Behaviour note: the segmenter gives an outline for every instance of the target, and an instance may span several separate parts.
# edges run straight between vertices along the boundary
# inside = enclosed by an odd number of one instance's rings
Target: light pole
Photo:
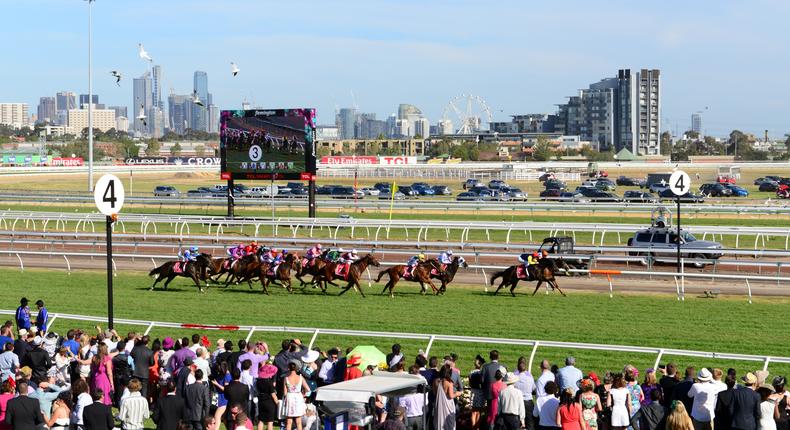
[[[88,158],[88,190],[93,192],[93,142],[92,103],[92,9],[91,4],[96,0],[87,0],[88,4],[89,14],[88,41]]]

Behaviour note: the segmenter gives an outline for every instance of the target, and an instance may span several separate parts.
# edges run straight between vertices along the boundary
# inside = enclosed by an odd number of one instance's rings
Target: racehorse
[[[431,279],[439,279],[442,284],[438,291],[442,294],[446,291],[446,286],[453,281],[455,275],[459,267],[467,268],[468,265],[464,258],[459,256],[455,256],[450,264],[445,267],[444,270],[432,270],[430,274]],[[438,264],[439,264],[437,259],[431,259]]]
[[[230,283],[235,280],[237,282],[247,281],[250,289],[252,289],[251,278],[255,277],[250,275],[260,264],[258,254],[252,254],[240,258],[231,264],[227,270],[229,274],[223,287],[223,288],[227,288]]]
[[[534,296],[540,287],[544,282],[554,289],[560,292],[562,296],[566,296],[559,287],[555,278],[555,274],[560,268],[567,271],[570,267],[560,258],[556,259],[546,259],[540,260],[537,269],[537,277],[533,279],[527,274],[527,278],[523,278],[519,276],[520,271],[519,269],[520,265],[511,266],[504,270],[493,274],[491,280],[491,285],[493,285],[496,279],[501,277],[502,281],[494,293],[495,296],[501,288],[506,286],[510,286],[510,294],[515,297],[514,290],[520,280],[531,281],[538,281],[532,295]],[[525,269],[523,273],[528,273]]]
[[[377,267],[381,264],[370,254],[368,254],[358,260],[350,264],[347,274],[343,277],[337,274],[337,267],[341,264],[333,262],[326,264],[317,275],[316,282],[321,286],[322,292],[326,293],[326,284],[336,279],[348,281],[348,285],[338,294],[341,295],[353,287],[364,297],[365,297],[359,282],[363,272],[371,265]]]
[[[435,259],[431,259],[417,264],[408,276],[407,272],[409,269],[407,265],[396,265],[380,272],[375,282],[378,283],[385,274],[389,275],[389,280],[385,285],[381,293],[382,296],[389,288],[390,297],[394,297],[393,289],[400,279],[419,283],[421,288],[420,294],[426,294],[425,282],[430,285],[435,295],[438,295],[440,290],[435,286],[431,280],[431,271],[441,272],[441,265]]]
[[[176,277],[190,277],[198,288],[200,292],[204,292],[203,288],[200,282],[202,280],[206,281],[206,286],[208,289],[208,277],[211,273],[211,264],[212,258],[210,254],[202,253],[197,256],[195,261],[189,261],[185,262],[177,261],[169,261],[154,269],[149,272],[149,276],[156,275],[156,279],[150,288],[151,291],[159,281],[166,279],[163,289],[167,289],[168,284]]]
[[[303,258],[299,260],[295,275],[296,279],[300,281],[300,286],[305,286],[308,284],[303,279],[304,276],[309,275],[312,277],[311,284],[315,287],[317,275],[327,263],[326,256],[329,250],[327,248],[321,255],[310,260]]]
[[[268,295],[268,286],[270,282],[278,281],[283,284],[289,293],[293,292],[291,285],[291,270],[297,270],[298,262],[299,260],[297,255],[293,253],[288,253],[282,262],[276,267],[275,272],[270,274],[269,270],[271,266],[267,263],[259,264],[257,268],[257,274],[260,279],[262,286],[262,292]]]

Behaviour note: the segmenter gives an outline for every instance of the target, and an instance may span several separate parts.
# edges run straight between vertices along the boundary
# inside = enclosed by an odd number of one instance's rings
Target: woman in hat
[[[356,379],[363,376],[362,371],[359,367],[361,363],[361,356],[357,355],[353,355],[347,359],[346,364],[345,376],[344,380],[351,380]]]
[[[284,377],[283,392],[283,397],[285,404],[286,430],[291,430],[295,420],[297,430],[302,430],[302,422],[301,418],[305,415],[306,408],[304,394],[310,390],[303,378],[298,372],[301,367],[301,362],[295,359],[291,359],[288,364],[288,374]]]
[[[776,421],[780,416],[778,404],[779,403],[770,397],[775,394],[775,390],[772,386],[765,384],[758,386],[757,391],[761,398],[760,407],[760,418],[757,427],[758,430],[777,430]]]
[[[320,352],[313,350],[309,350],[302,358],[303,366],[301,372],[310,390],[307,394],[308,398],[314,393],[318,386],[317,382],[318,380],[318,367],[315,361],[319,358]]]
[[[624,378],[626,382],[626,388],[630,395],[631,408],[630,409],[630,417],[634,416],[641,406],[644,396],[641,387],[637,381],[638,375],[638,371],[633,365],[626,365],[624,369]]]
[[[777,403],[779,414],[779,416],[776,420],[777,430],[790,430],[790,418],[788,415],[788,398],[790,394],[785,390],[786,380],[784,376],[778,376],[773,379],[772,385],[775,390],[774,399]]]
[[[275,388],[276,384],[275,378],[278,372],[277,367],[273,365],[273,358],[271,358],[259,368],[256,382],[256,386],[258,394],[258,430],[263,430],[265,425],[268,430],[273,430],[273,422],[277,420],[277,405],[279,402]]]

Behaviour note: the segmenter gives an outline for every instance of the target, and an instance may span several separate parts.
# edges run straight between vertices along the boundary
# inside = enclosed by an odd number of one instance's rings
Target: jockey
[[[273,249],[268,250],[268,252],[263,252],[261,255],[260,259],[262,263],[266,263],[271,264],[276,260],[279,255],[276,249],[272,248]]]
[[[238,260],[240,258],[244,256],[244,246],[241,244],[238,245],[230,248],[228,248],[227,252],[230,257],[234,260]]]
[[[452,264],[453,252],[453,251],[449,249],[439,254],[438,259],[439,263],[445,266]]]
[[[349,272],[351,264],[359,259],[359,257],[357,254],[357,250],[353,249],[349,251],[343,250],[345,249],[340,248],[341,255],[339,259],[339,263],[343,265],[342,272],[342,276],[347,276]]]
[[[527,271],[531,278],[536,277],[534,273],[535,266],[537,266],[540,255],[537,251],[532,253],[526,253],[522,254],[518,257],[518,261],[522,264]]]
[[[196,258],[199,253],[198,251],[199,251],[198,247],[194,246],[186,250],[185,250],[181,256],[181,261],[186,262],[190,261],[195,262]]]
[[[305,255],[307,259],[311,261],[316,258],[320,257],[323,251],[322,250],[322,245],[319,243],[313,247],[308,250]]]
[[[254,240],[250,242],[249,247],[253,248],[251,253],[253,254],[257,252],[259,248],[259,246],[256,240]]]
[[[426,261],[426,259],[425,255],[421,252],[419,254],[412,256],[409,260],[407,264],[408,268],[408,273],[413,276],[413,272],[417,265]]]

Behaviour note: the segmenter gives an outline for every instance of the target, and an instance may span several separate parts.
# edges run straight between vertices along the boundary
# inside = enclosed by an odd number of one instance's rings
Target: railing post
[[[49,332],[54,323],[58,316],[57,314],[54,314],[51,319],[47,322],[47,332]]]
[[[539,341],[535,341],[531,352],[529,358],[527,370],[531,373],[531,371],[536,353],[540,343]]]
[[[63,255],[63,257],[65,261],[67,266],[67,271],[69,275],[71,272],[70,263],[66,255]]]
[[[152,322],[150,322],[145,331],[143,335],[148,335],[152,328],[153,328],[155,324],[152,320]]]
[[[427,346],[425,352],[426,357],[428,357],[430,354],[430,350],[435,339],[435,335],[431,335]]]
[[[771,357],[767,356],[766,356],[764,361],[763,370],[763,371],[767,371],[770,361]]]
[[[611,277],[612,276],[607,274],[607,278],[609,285],[609,294],[611,300],[613,297],[613,282]]]
[[[256,327],[254,326],[252,327],[251,327],[245,339],[245,340],[248,344],[252,336],[256,329]]]
[[[658,369],[659,367],[660,360],[661,360],[665,351],[664,349],[660,349],[658,352],[658,354],[654,363],[653,369]]]
[[[18,260],[20,264],[20,270],[23,271],[24,271],[24,267],[23,262],[19,254],[17,254],[19,253],[15,254],[18,259]]]
[[[752,293],[750,284],[748,279],[745,279],[746,282],[748,294],[748,303],[751,304],[752,304]]]
[[[316,341],[318,335],[320,331],[320,329],[315,329],[315,330],[311,338],[310,342],[308,346],[308,349],[311,350],[315,341]]]

